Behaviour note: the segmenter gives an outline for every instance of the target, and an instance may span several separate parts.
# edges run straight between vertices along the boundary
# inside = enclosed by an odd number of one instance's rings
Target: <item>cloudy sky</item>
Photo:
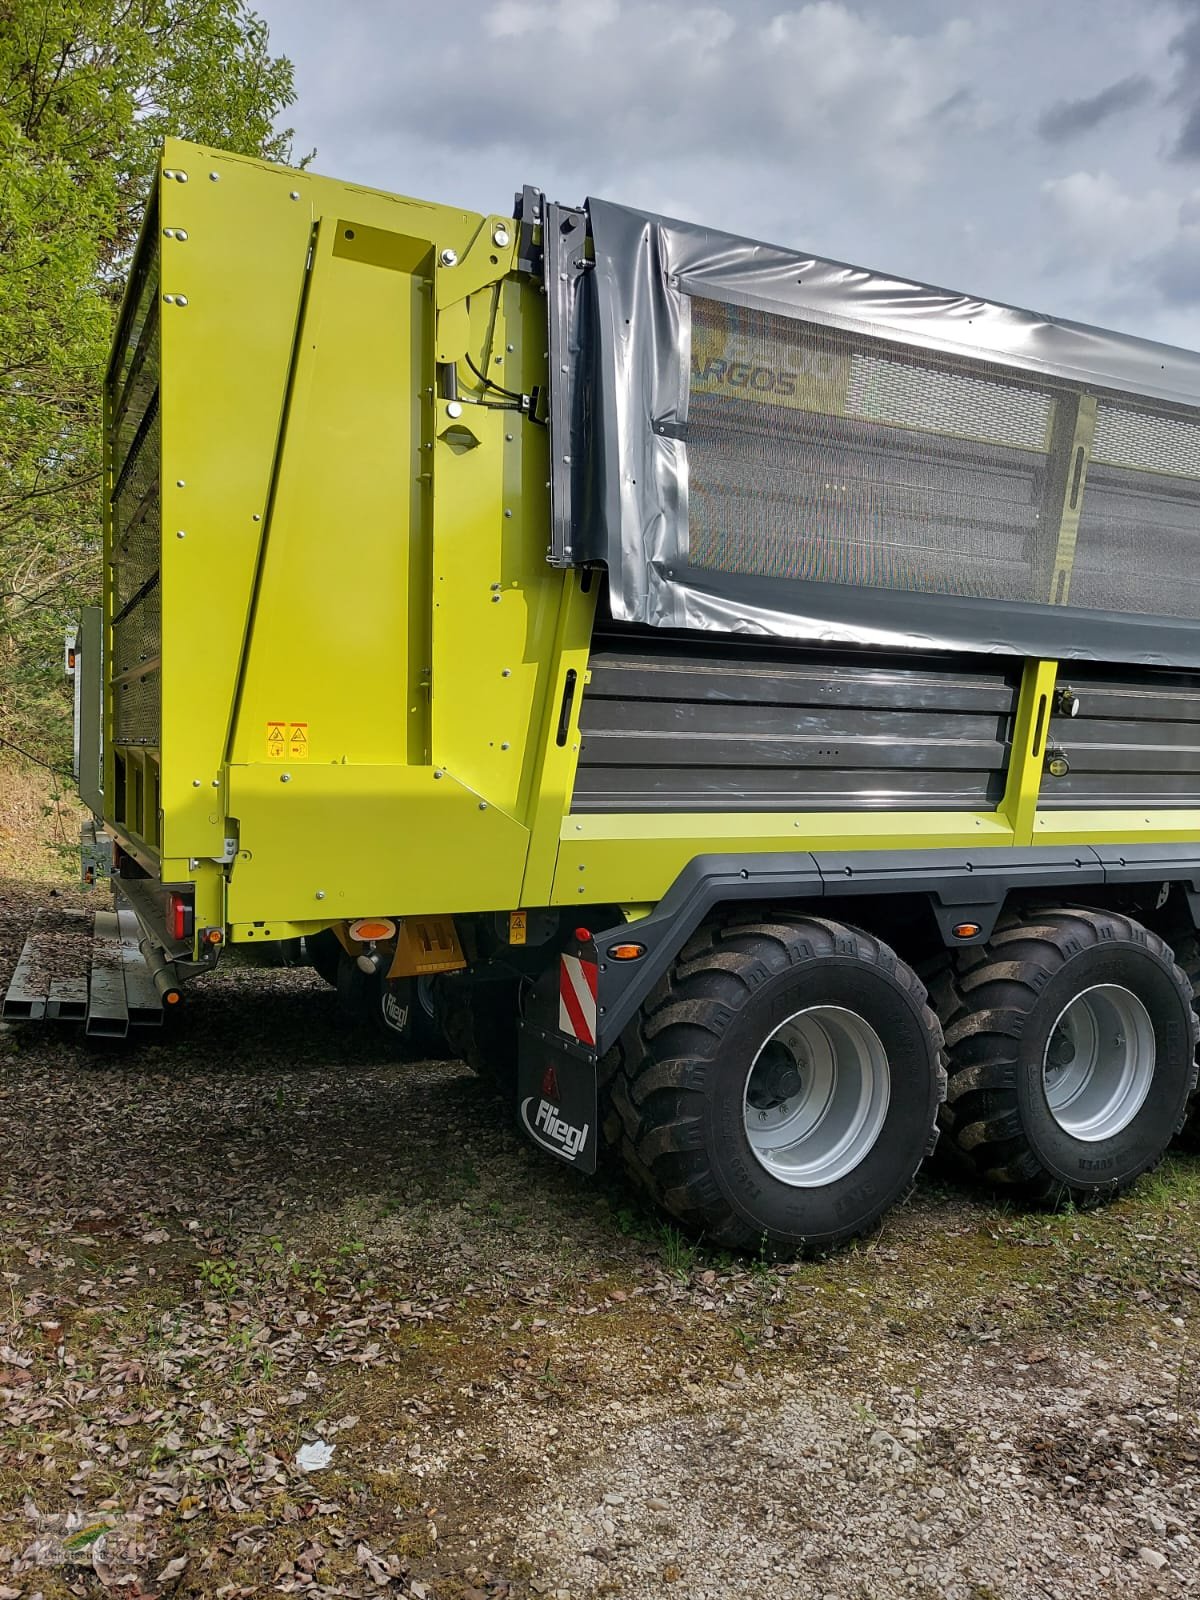
[[[508,208],[513,190],[529,181],[568,203],[593,194],[935,283],[1200,348],[1200,0],[808,0],[724,0],[723,5],[661,0],[255,0],[271,27],[273,46],[293,56],[298,74],[297,149],[317,146],[317,171],[485,211]]]

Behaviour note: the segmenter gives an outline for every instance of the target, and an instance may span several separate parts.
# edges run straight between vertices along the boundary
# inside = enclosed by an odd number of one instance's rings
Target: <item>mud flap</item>
[[[575,1168],[589,1174],[596,1171],[598,1146],[597,1106],[598,1080],[596,1051],[562,1035],[521,1020],[518,1063],[518,1118],[523,1129],[536,1144]]]

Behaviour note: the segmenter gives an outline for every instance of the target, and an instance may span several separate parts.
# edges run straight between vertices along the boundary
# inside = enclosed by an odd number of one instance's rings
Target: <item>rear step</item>
[[[69,910],[40,912],[27,938],[0,1009],[2,1021],[54,1020],[83,1022],[88,1035],[122,1038],[133,1028],[162,1025],[165,992],[175,985],[158,981],[141,948],[139,922],[131,909],[97,910],[90,922],[88,912]]]

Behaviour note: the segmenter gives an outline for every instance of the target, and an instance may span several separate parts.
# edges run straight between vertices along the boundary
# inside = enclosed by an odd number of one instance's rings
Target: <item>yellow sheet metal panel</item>
[[[163,849],[176,856],[217,857],[223,852],[225,808],[221,776],[252,579],[266,505],[304,275],[312,215],[310,203],[290,197],[305,186],[300,175],[170,140],[163,155],[159,197],[162,260],[161,309],[163,733],[162,742]]]
[[[877,813],[629,814],[567,818],[564,822],[552,896],[552,904],[630,902],[659,899],[692,858],[706,854],[876,850],[898,853],[911,849],[1001,847],[1013,844],[1012,829],[1000,813],[964,814],[908,812]]]
[[[230,803],[241,824],[241,849],[231,871],[227,910],[231,923],[288,922],[393,914],[420,915],[510,908],[517,900],[527,841],[527,830],[448,776],[438,778],[433,768],[288,761],[278,768],[265,764],[230,769]]]
[[[1145,810],[1057,810],[1038,813],[1034,824],[1034,844],[1074,842],[1082,844],[1146,844],[1187,842],[1200,842],[1200,809],[1162,809]]]
[[[413,658],[406,643],[429,645],[424,624],[428,581],[420,472],[422,441],[420,383],[430,330],[426,279],[353,252],[360,226],[340,216],[321,220],[317,229],[276,480],[265,531],[231,753],[236,765],[306,763],[402,764],[425,757],[425,697],[410,679]]]

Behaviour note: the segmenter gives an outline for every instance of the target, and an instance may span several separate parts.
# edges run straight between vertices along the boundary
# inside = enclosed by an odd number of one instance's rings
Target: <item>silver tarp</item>
[[[833,642],[1200,665],[1200,355],[591,200],[588,208],[596,264],[589,276],[592,390],[584,449],[588,492],[578,499],[574,559],[606,564],[613,616],[638,623]]]

